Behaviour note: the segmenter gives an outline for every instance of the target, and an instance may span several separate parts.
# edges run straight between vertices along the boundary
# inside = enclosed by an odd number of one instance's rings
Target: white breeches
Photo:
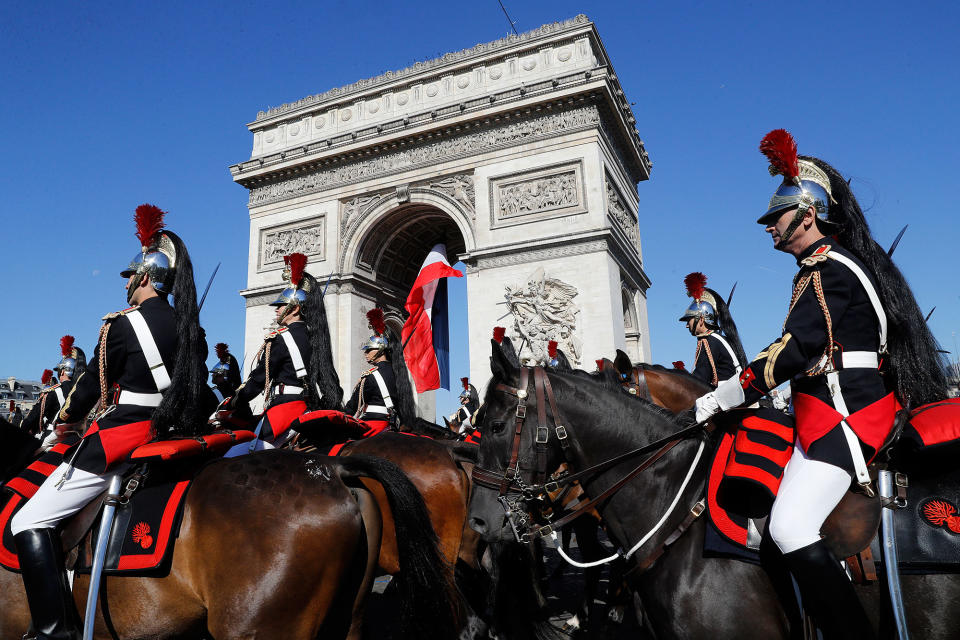
[[[94,474],[63,463],[50,474],[34,495],[11,520],[11,531],[14,535],[27,530],[56,527],[59,522],[81,510],[85,506],[109,487],[110,481],[117,475],[122,475],[130,466],[126,464],[121,464],[103,474]],[[59,489],[55,486],[66,473],[66,479]]]
[[[771,538],[783,553],[789,553],[819,541],[821,526],[851,486],[851,476],[847,471],[827,463],[809,459],[797,444],[784,472],[783,478],[767,524]]]

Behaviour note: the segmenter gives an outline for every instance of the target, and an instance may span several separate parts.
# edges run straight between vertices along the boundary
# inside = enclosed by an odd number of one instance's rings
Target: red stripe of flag
[[[437,244],[431,250],[424,262],[405,303],[405,309],[410,314],[401,331],[402,343],[406,344],[404,351],[405,362],[414,380],[417,393],[440,388],[440,375],[435,352],[433,346],[433,335],[431,321],[431,312],[438,279],[446,277],[462,277],[462,273],[450,266],[446,258],[445,244]]]

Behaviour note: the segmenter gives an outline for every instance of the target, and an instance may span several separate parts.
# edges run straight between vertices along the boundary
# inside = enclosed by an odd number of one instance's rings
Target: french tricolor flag
[[[424,262],[405,303],[405,309],[410,314],[401,331],[401,336],[404,346],[404,359],[413,378],[417,394],[442,387],[449,389],[449,340],[447,320],[447,299],[445,277],[462,277],[462,273],[451,266],[446,258],[445,244],[437,244],[431,250]]]

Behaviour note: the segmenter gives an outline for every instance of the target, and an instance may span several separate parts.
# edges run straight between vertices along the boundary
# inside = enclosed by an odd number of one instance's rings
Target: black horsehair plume
[[[892,375],[888,381],[888,387],[896,392],[899,400],[905,407],[915,407],[947,397],[946,367],[937,343],[930,330],[905,278],[885,250],[874,239],[861,209],[847,182],[836,169],[821,159],[800,155],[803,160],[811,161],[828,175],[835,204],[831,203],[828,213],[829,220],[840,225],[837,235],[840,244],[856,256],[874,276],[888,323],[888,355],[889,369]]]

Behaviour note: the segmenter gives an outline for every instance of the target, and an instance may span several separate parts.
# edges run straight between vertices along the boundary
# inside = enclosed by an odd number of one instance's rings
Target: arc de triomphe
[[[274,314],[267,305],[280,289],[283,255],[297,250],[310,256],[309,270],[323,282],[332,273],[326,301],[338,372],[347,393],[362,369],[359,346],[368,334],[365,312],[376,304],[383,307],[395,329],[402,324],[402,304],[427,252],[437,241],[446,243],[451,264],[461,260],[466,266],[470,345],[470,378],[481,386],[489,376],[488,342],[494,325],[505,325],[526,358],[542,357],[548,339],[553,339],[584,368],[621,347],[636,360],[650,359],[645,293],[650,284],[641,259],[636,184],[649,178],[650,164],[629,106],[593,23],[582,16],[451,54],[261,112],[248,127],[253,134],[252,158],[230,167],[233,179],[249,190],[250,236],[245,340],[247,353],[255,353]],[[432,418],[432,395],[421,399],[421,409]]]

